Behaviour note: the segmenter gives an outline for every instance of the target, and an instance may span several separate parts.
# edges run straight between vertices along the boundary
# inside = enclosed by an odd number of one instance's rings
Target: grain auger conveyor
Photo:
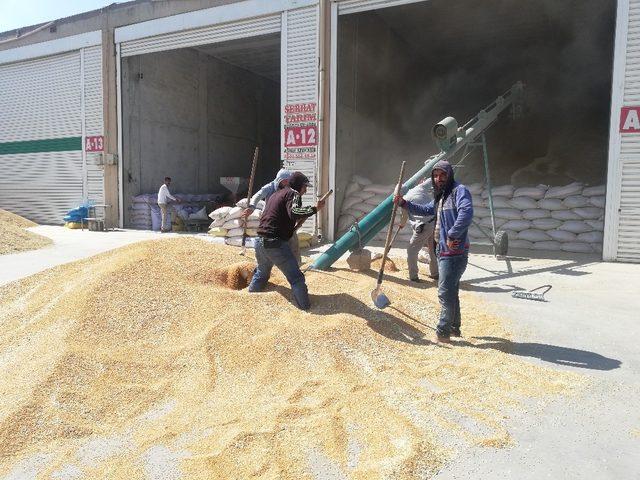
[[[490,232],[474,221],[474,223],[487,238],[496,256],[506,256],[508,249],[508,237],[505,231],[497,231],[496,226],[491,188],[488,153],[485,133],[498,119],[501,113],[509,108],[513,118],[518,118],[522,113],[523,83],[517,82],[504,94],[495,99],[492,103],[461,127],[453,117],[447,117],[433,127],[432,136],[441,151],[429,157],[417,172],[402,185],[403,194],[416,185],[422,177],[429,177],[434,165],[441,160],[447,160],[455,167],[459,167],[476,148],[481,148],[488,192],[488,205],[490,210],[492,227]],[[392,211],[393,195],[390,195],[372,211],[359,221],[357,226],[337,240],[328,250],[318,257],[310,267],[311,269],[326,270],[345,253],[362,247],[372,241],[376,234],[388,225]]]

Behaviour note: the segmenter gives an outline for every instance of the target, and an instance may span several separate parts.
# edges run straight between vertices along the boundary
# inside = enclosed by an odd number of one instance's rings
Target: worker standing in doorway
[[[255,210],[258,203],[262,200],[266,203],[269,198],[281,188],[288,185],[292,172],[286,169],[280,169],[273,181],[266,184],[251,197],[248,208],[244,210],[243,215],[246,219]],[[301,258],[297,234],[293,234],[289,240],[289,244],[298,264],[301,265]]]
[[[171,177],[165,177],[164,182],[161,186],[158,193],[157,200],[158,205],[161,211],[161,232],[164,233],[170,231],[170,222],[169,218],[168,205],[169,201],[174,201],[180,204],[180,200],[171,195],[169,190],[169,186],[171,183]]]
[[[438,279],[438,267],[435,249],[434,235],[435,221],[434,216],[420,216],[409,213],[409,222],[412,228],[412,235],[407,250],[407,259],[409,274],[409,279],[414,282],[419,282],[418,254],[423,247],[427,248],[429,253],[429,276],[434,279]],[[431,179],[423,178],[420,183],[406,193],[403,198],[408,201],[421,205],[428,204],[432,199],[432,184]]]
[[[434,200],[424,205],[405,200],[402,195],[394,196],[394,202],[414,215],[435,215],[436,221],[434,236],[437,240],[436,252],[438,259],[439,274],[438,295],[441,308],[440,317],[436,332],[436,341],[442,343],[450,343],[450,336],[461,336],[461,318],[459,296],[459,287],[460,279],[467,266],[469,246],[468,232],[473,216],[472,198],[469,189],[455,181],[453,169],[448,161],[440,161],[433,167],[431,176],[434,187]]]
[[[281,188],[268,199],[262,214],[258,230],[258,238],[255,243],[255,249],[257,264],[249,288],[249,292],[258,292],[263,290],[269,278],[274,264],[281,270],[291,285],[293,295],[296,305],[303,310],[307,310],[310,306],[310,301],[304,275],[301,271],[289,244],[290,237],[295,234],[295,227],[299,221],[315,214],[324,206],[325,202],[321,200],[314,206],[302,207],[302,197],[306,192],[309,181],[307,177],[300,172],[294,172],[290,177],[288,185]]]

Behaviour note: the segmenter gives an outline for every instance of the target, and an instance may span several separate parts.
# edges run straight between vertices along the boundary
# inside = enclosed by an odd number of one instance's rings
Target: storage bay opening
[[[255,182],[257,187],[271,180],[280,166],[280,55],[280,33],[273,33],[192,47],[130,56],[122,59],[123,175],[124,225],[128,227],[149,228],[148,221],[136,222],[134,197],[156,193],[165,176],[172,177],[171,193],[186,194],[196,203],[212,199],[215,193],[230,198],[229,190],[235,190],[235,183],[226,177],[241,177],[236,196],[246,195],[247,185],[254,148],[259,146],[260,152]]]
[[[512,121],[506,114],[486,132],[493,186],[512,186],[501,192],[505,202],[512,202],[515,189],[542,184],[557,188],[580,182],[581,186],[560,190],[553,202],[540,205],[538,197],[500,206],[505,217],[499,222],[507,225],[510,238],[523,248],[558,249],[569,243],[567,250],[601,251],[605,194],[600,187],[606,183],[609,123],[616,1],[589,1],[483,2],[435,0],[338,16],[337,67],[334,230],[339,237],[366,209],[367,200],[373,210],[375,199],[361,198],[359,203],[349,196],[362,190],[353,187],[353,175],[366,178],[362,182],[390,186],[395,180],[401,161],[406,159],[412,172],[437,150],[430,136],[431,127],[445,116],[454,116],[461,125],[519,80],[526,84],[523,117]],[[485,182],[480,151],[468,158],[455,174],[467,185]],[[479,189],[473,204],[484,214],[486,200]],[[584,222],[582,226],[564,223],[573,221]],[[548,235],[557,229],[564,233]]]

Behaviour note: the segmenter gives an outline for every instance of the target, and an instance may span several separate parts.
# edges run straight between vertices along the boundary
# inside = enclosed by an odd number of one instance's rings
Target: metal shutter
[[[81,202],[83,198],[81,108],[80,53],[76,51],[69,53],[0,66],[0,162],[0,207],[41,223],[61,223],[66,212]]]
[[[121,47],[121,56],[124,57],[154,52],[190,47],[207,44],[280,32],[281,24],[280,14],[254,19],[216,25],[195,29],[122,42]]]
[[[103,136],[103,97],[102,74],[102,50],[101,45],[83,49],[84,105],[85,136]],[[103,156],[99,153],[86,152],[86,182],[85,197],[97,204],[104,204],[104,168],[100,165]]]
[[[283,24],[281,45],[282,51],[282,99],[283,107],[287,105],[307,103],[318,103],[318,7],[314,6],[296,10],[284,12],[282,20]],[[303,173],[311,180],[312,185],[303,197],[303,205],[314,205],[316,200],[317,173],[317,146],[315,152],[315,158],[309,159],[284,159],[285,168]],[[305,222],[301,230],[315,234],[318,219],[314,216]],[[284,137],[282,143],[283,158],[285,158]],[[282,114],[284,122],[284,107]]]
[[[635,157],[629,158],[621,158],[622,173],[619,214],[617,259],[623,261],[640,262],[640,157]]]
[[[617,234],[615,259],[621,261],[640,262],[640,134],[632,133],[625,133],[621,135],[618,160],[619,164],[616,175],[615,195],[608,197],[608,201],[612,197],[613,203],[618,205],[617,214],[617,224],[613,228],[617,229]],[[622,105],[627,106],[639,105],[640,101],[640,0],[631,0],[628,4],[628,29],[626,37],[626,60],[624,68],[624,88]]]
[[[347,14],[371,10],[396,6],[424,1],[427,0],[342,0],[338,2],[339,14]]]

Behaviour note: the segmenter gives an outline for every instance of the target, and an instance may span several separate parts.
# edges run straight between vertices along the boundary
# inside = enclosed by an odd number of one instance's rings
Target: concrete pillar
[[[103,103],[103,115],[105,143],[105,154],[118,154],[117,96],[116,75],[116,62],[114,38],[114,30],[109,24],[109,15],[103,15],[102,38],[102,67]],[[118,165],[104,165],[104,174],[105,203],[113,206],[107,212],[107,221],[109,225],[114,226],[118,224],[119,201],[118,186]]]

